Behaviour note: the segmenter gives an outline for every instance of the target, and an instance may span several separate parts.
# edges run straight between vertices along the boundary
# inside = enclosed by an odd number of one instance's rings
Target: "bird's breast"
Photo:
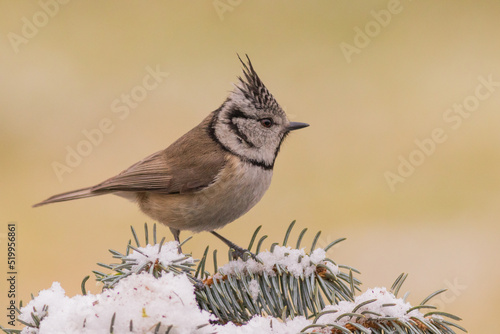
[[[166,195],[158,194],[150,194],[144,202],[140,204],[142,210],[153,218],[170,227],[181,230],[204,231],[209,231],[217,229],[235,220],[244,214],[259,202],[270,185],[272,176],[272,170],[265,169],[243,161],[233,155],[228,155],[224,166],[214,181],[208,186],[199,191],[191,193]]]

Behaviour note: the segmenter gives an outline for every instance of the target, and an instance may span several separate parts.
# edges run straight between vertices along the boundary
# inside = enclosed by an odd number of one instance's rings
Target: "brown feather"
[[[224,151],[207,133],[208,124],[212,118],[212,114],[203,121],[203,122],[181,137],[166,149],[155,153],[130,167],[121,173],[91,188],[93,193],[105,193],[119,191],[152,192],[168,194],[190,192],[200,190],[213,182],[224,165]],[[191,140],[197,137],[196,141]]]

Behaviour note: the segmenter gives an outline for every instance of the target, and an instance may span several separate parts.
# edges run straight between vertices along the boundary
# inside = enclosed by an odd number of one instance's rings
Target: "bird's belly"
[[[228,160],[224,169],[220,174],[215,182],[209,186],[197,192],[184,194],[158,194],[150,193],[146,195],[144,199],[139,199],[139,203],[142,210],[151,217],[172,228],[183,230],[190,230],[195,232],[215,230],[235,220],[252,208],[262,197],[270,185],[273,172],[248,163],[243,163],[235,157]]]

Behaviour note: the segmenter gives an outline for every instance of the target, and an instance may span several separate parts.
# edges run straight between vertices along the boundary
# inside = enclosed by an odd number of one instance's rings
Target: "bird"
[[[243,255],[246,251],[215,231],[234,221],[246,213],[260,201],[270,185],[276,158],[284,140],[290,132],[310,126],[306,123],[289,121],[286,114],[258,76],[247,54],[245,63],[238,54],[242,66],[243,76],[238,76],[238,80],[233,89],[219,108],[212,112],[198,125],[186,133],[165,149],[148,156],[118,174],[94,186],[58,194],[34,205],[36,207],[51,203],[67,201],[108,194],[118,195],[137,203],[141,211],[154,220],[169,227],[176,242],[180,242],[180,231],[188,230],[196,233],[208,230],[235,251],[235,257]]]

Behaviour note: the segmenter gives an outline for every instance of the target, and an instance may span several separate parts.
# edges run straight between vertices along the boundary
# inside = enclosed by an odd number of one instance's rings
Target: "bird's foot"
[[[214,231],[210,232],[217,237],[222,241],[229,247],[232,252],[232,256],[233,260],[238,260],[236,259],[240,258],[245,261],[250,257],[254,259],[254,260],[258,260],[257,259],[256,255],[252,253],[248,250],[238,246],[229,240]]]
[[[244,261],[246,261],[249,257],[255,260],[257,260],[256,255],[251,252],[248,250],[240,247],[234,244],[230,247],[230,251],[232,255],[233,260],[238,260],[236,259],[240,258]]]

